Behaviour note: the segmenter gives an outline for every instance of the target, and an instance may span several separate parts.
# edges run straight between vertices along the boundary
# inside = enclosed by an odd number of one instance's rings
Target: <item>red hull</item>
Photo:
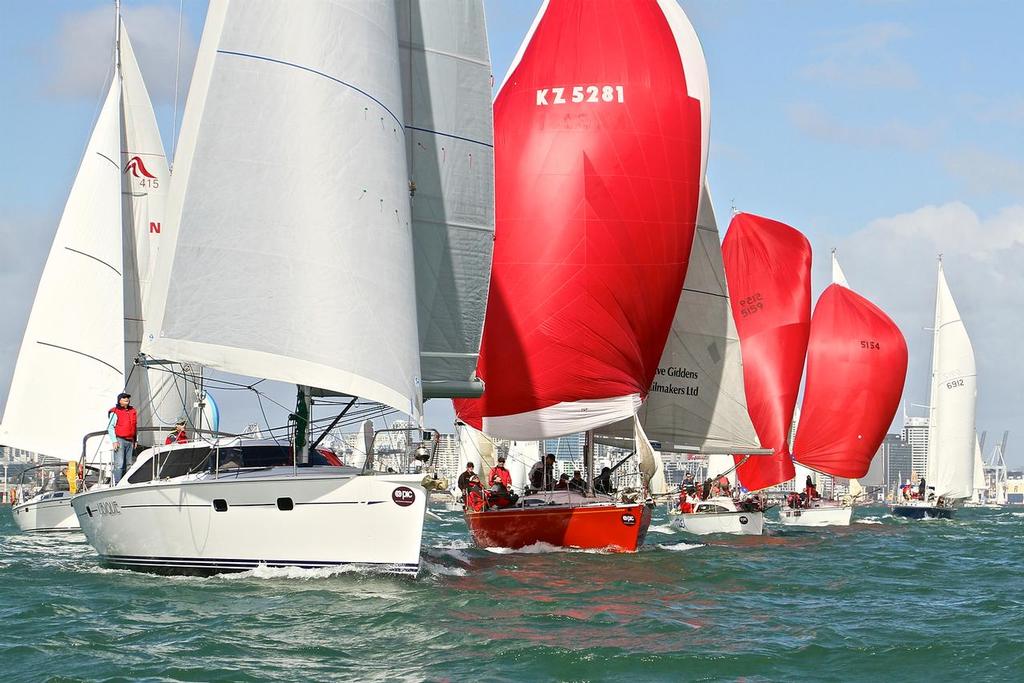
[[[588,506],[541,506],[530,508],[512,508],[480,512],[466,511],[465,517],[474,542],[481,547],[504,547],[516,549],[543,542],[552,546],[585,549],[606,549],[619,552],[635,552],[645,539],[651,520],[651,509],[643,504],[603,504]]]

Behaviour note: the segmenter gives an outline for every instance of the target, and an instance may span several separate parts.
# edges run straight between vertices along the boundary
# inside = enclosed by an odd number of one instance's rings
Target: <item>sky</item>
[[[978,368],[978,427],[993,444],[1009,428],[1009,464],[1024,466],[1024,364],[1014,352],[1024,333],[1024,46],[1019,36],[1024,4],[999,0],[832,0],[824,3],[807,0],[690,0],[681,3],[700,36],[710,69],[712,126],[708,178],[721,220],[733,208],[782,220],[807,234],[815,251],[814,296],[829,283],[829,250],[835,246],[851,287],[881,306],[901,327],[911,351],[904,401],[911,414],[922,414],[927,399],[937,254],[942,253],[946,276],[974,345]],[[0,30],[0,126],[6,163],[0,166],[0,397],[4,402],[36,284],[99,105],[110,61],[113,12],[110,0],[39,0],[7,6]],[[177,1],[123,0],[124,16],[169,149],[180,116],[206,10],[203,0],[184,0],[180,24]],[[485,0],[494,79],[499,84],[539,8],[541,0]],[[452,411],[445,401],[427,402],[427,425],[451,432]],[[256,402],[234,405],[229,401],[221,407],[235,428],[255,420]],[[282,404],[291,403],[291,388],[273,388]],[[59,420],[59,399],[46,408]]]

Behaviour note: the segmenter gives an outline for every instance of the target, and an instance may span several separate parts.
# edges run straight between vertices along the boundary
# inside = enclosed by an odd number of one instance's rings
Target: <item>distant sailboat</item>
[[[951,518],[959,502],[971,497],[974,480],[976,387],[976,365],[973,349],[964,324],[948,286],[940,259],[938,268],[931,371],[927,470],[924,496],[919,499],[898,501],[892,506],[893,514],[913,518]]]
[[[488,55],[482,1],[400,0],[396,3],[314,0],[298,3],[243,3],[213,0],[209,8],[182,127],[169,203],[166,247],[156,265],[143,351],[150,355],[298,385],[301,414],[311,393],[356,396],[405,413],[419,423],[424,396],[477,395],[482,387],[473,377],[489,265],[493,207]],[[314,567],[353,565],[406,574],[417,573],[428,492],[422,474],[376,471],[372,438],[362,469],[319,462],[300,425],[293,442],[231,437],[146,450],[120,485],[74,498],[74,506],[88,540],[108,565],[199,572],[241,570],[260,565]],[[418,456],[438,441],[408,433],[388,445]]]
[[[168,427],[187,411],[188,391],[172,373],[136,368],[149,276],[161,236],[164,197],[169,179],[168,167],[152,107],[131,44],[118,10],[116,14],[114,73],[67,200],[35,296],[0,427],[0,442],[74,464],[35,468],[23,475],[22,499],[14,509],[15,520],[26,532],[79,528],[70,500],[79,489],[75,470],[80,460],[85,487],[109,477],[110,446],[103,437],[83,442],[84,435],[102,428],[118,393],[128,390],[138,408],[140,427]],[[43,491],[31,496],[30,481],[38,474],[47,474]],[[145,444],[155,432],[140,431],[140,441]]]
[[[747,406],[761,445],[774,451],[773,456],[753,458],[738,466],[738,479],[743,486],[751,490],[767,488],[793,478],[795,472],[790,453],[788,437],[801,380],[810,330],[811,302],[810,280],[811,250],[809,242],[802,233],[780,222],[746,213],[738,213],[733,217],[723,242],[723,258],[742,355]]]
[[[544,3],[495,100],[497,222],[492,280],[478,372],[488,387],[480,401],[458,401],[455,408],[463,421],[493,437],[536,440],[595,430],[617,421],[631,420],[651,388],[687,272],[707,157],[709,102],[706,64],[695,32],[675,0],[644,0],[616,3],[552,0]],[[606,495],[583,495],[566,489],[527,495],[516,508],[466,511],[467,524],[477,545],[519,547],[538,542],[566,546],[634,551],[644,541],[651,510],[642,503],[618,503]],[[584,460],[593,465],[590,438]]]
[[[819,297],[812,316],[804,393],[793,449],[793,458],[804,466],[831,476],[854,479],[865,475],[894,417],[902,395],[908,360],[907,346],[899,328],[881,309],[849,288],[833,250],[833,282]],[[853,506],[835,501],[807,500],[801,505],[789,505],[780,510],[780,520],[784,525],[805,526],[849,525]]]

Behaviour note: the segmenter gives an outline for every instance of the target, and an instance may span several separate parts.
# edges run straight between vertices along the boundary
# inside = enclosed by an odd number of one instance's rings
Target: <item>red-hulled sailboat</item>
[[[455,401],[459,418],[490,436],[513,439],[542,439],[586,431],[634,416],[653,381],[686,275],[707,155],[709,104],[706,65],[695,32],[675,0],[637,0],[625,3],[584,0],[551,0],[543,5],[494,103],[496,223],[492,278],[478,370],[487,387],[481,400]],[[633,551],[643,542],[651,512],[644,503],[619,503],[609,496],[554,491],[525,495],[516,507],[466,512],[467,523],[477,545],[518,548],[540,542],[561,546]]]
[[[802,233],[783,223],[746,213],[738,213],[733,217],[723,242],[723,259],[733,313],[740,342],[747,406],[761,445],[774,451],[774,455],[747,459],[736,455],[738,481],[747,489],[756,490],[770,487],[793,478],[795,471],[788,443],[788,435],[802,376],[810,325],[810,283],[811,247]]]
[[[794,459],[808,468],[837,477],[856,478],[864,476],[895,415],[902,393],[907,369],[908,355],[905,339],[897,326],[881,309],[849,288],[833,253],[833,282],[819,297],[811,321],[806,380],[800,420],[793,446]],[[787,506],[780,512],[782,524],[804,526],[849,525],[852,514],[852,504],[835,501],[806,500],[802,506]]]

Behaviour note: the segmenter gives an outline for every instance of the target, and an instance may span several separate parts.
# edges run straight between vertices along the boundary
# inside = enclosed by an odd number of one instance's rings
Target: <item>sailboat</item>
[[[793,448],[793,460],[812,470],[836,477],[855,479],[866,475],[899,405],[906,374],[908,357],[906,343],[898,327],[883,311],[850,288],[833,250],[832,255],[833,282],[819,296],[811,321],[804,395]],[[780,511],[780,523],[791,526],[850,525],[853,510],[852,503],[809,498],[801,503],[794,497]]]
[[[586,493],[547,490],[553,482],[542,482],[513,507],[467,510],[466,521],[475,544],[485,547],[521,547],[541,542],[557,546],[635,551],[645,538],[652,512],[643,501],[621,502],[595,488],[593,430],[633,417],[651,388],[685,279],[707,159],[709,102],[706,64],[695,32],[675,0],[642,0],[622,4],[552,0],[543,4],[495,100],[497,214],[493,273],[478,372],[488,387],[480,401],[456,401],[456,412],[465,423],[491,437],[532,441],[586,432],[584,460],[590,485]]]
[[[490,122],[490,71],[482,2],[404,0],[394,3],[238,3],[216,0],[210,3],[178,144],[165,235],[154,273],[143,352],[156,359],[193,362],[217,370],[291,383],[298,387],[295,436],[287,441],[228,436],[145,451],[118,486],[75,496],[73,503],[87,539],[106,564],[120,567],[202,573],[270,566],[327,567],[346,565],[412,575],[418,573],[429,474],[376,471],[371,448],[361,468],[319,463],[302,423],[313,395],[335,394],[378,403],[420,420],[423,398],[479,395],[483,385],[472,375],[479,343],[493,227],[492,136]],[[438,442],[412,429],[391,443],[407,446],[396,458],[429,457]]]
[[[810,328],[811,302],[810,282],[811,248],[805,236],[797,230],[781,222],[747,213],[735,213],[722,244],[724,267],[742,353],[745,393],[750,415],[761,445],[772,450],[773,456],[745,459],[737,454],[737,478],[742,486],[753,491],[767,488],[792,479],[795,473],[789,446],[789,433],[803,370]]]
[[[139,408],[140,442],[147,443],[186,413],[192,387],[175,372],[153,372],[135,365],[151,269],[162,235],[164,199],[169,179],[168,167],[152,107],[118,5],[116,9],[113,75],[62,214],[38,287],[18,357],[0,429],[0,442],[48,456],[57,464],[39,465],[23,474],[14,518],[23,531],[77,530],[80,526],[69,501],[81,489],[109,479],[110,445],[104,437],[85,439],[84,435],[102,428],[119,392],[128,391]]]
[[[895,515],[916,519],[933,518],[951,518],[958,503],[971,497],[974,478],[976,387],[976,367],[973,349],[963,321],[948,286],[940,257],[939,261],[933,334],[932,363],[930,385],[928,451],[924,495],[917,499],[896,501],[891,507]]]
[[[761,448],[746,406],[740,345],[732,312],[722,259],[721,241],[710,193],[706,184],[702,191],[699,218],[685,283],[670,332],[649,396],[635,418],[642,424],[644,434],[664,453],[685,453],[689,458],[706,457],[708,478],[727,478],[735,485],[735,464],[731,453],[770,455],[772,451]],[[689,498],[693,510],[680,514],[672,523],[686,532],[698,535],[721,533],[756,535],[763,534],[763,511],[756,501],[735,499],[730,494],[701,499]],[[648,446],[639,435],[631,442],[622,444],[630,435],[628,421],[597,430],[599,441],[632,446],[640,453]],[[650,485],[651,494],[665,493]]]

